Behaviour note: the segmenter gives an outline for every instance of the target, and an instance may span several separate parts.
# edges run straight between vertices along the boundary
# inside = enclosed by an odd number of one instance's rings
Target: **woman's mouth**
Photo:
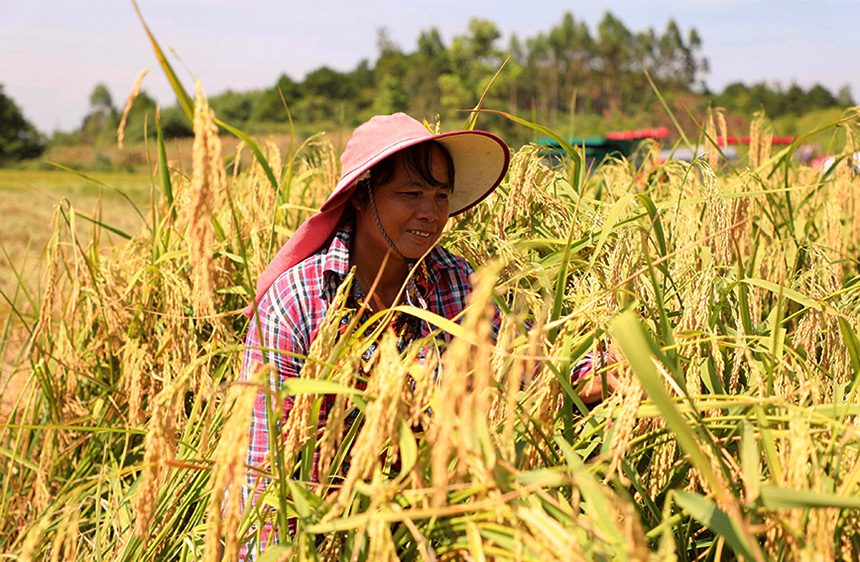
[[[432,233],[428,232],[412,230],[408,230],[409,233],[418,236],[422,238],[428,238],[430,237]]]

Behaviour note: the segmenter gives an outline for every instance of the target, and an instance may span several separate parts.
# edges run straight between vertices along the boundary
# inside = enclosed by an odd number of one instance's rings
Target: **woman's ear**
[[[370,187],[368,180],[360,180],[358,183],[350,199],[352,204],[356,210],[362,210],[368,198],[368,191]]]

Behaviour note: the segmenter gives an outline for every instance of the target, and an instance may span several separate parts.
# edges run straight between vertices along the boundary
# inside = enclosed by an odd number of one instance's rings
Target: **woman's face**
[[[449,178],[447,162],[440,148],[435,148],[431,153],[430,166],[433,177],[442,183],[441,187],[430,186],[416,173],[412,173],[404,166],[402,158],[397,158],[392,179],[387,183],[377,186],[373,193],[373,197],[382,227],[402,255],[409,259],[418,259],[437,243],[447,221],[449,210],[448,198],[453,186],[453,178]],[[369,199],[365,199],[359,202],[353,201],[356,208],[356,238],[355,249],[362,252],[372,252],[384,257],[389,247],[376,222]],[[389,258],[398,259],[395,254]]]

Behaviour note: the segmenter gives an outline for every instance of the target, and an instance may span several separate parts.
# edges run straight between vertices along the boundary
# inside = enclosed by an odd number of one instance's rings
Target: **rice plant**
[[[859,179],[845,156],[826,171],[803,167],[792,158],[799,143],[774,151],[763,116],[754,121],[747,161],[715,172],[719,113],[692,136],[713,149],[704,160],[659,162],[656,145],[644,145],[635,160],[610,159],[588,171],[578,149],[566,144],[560,167],[535,145],[518,149],[505,182],[488,200],[451,223],[442,243],[480,266],[472,306],[458,323],[403,307],[455,336],[445,353],[419,362],[414,350],[403,354],[383,335],[368,379],[355,366],[368,337],[321,329],[301,377],[273,392],[264,370],[252,382],[237,382],[246,320],[241,314],[259,274],[282,242],[322,203],[339,175],[335,149],[321,136],[295,149],[260,145],[233,129],[245,141],[234,153],[222,154],[217,122],[198,83],[193,99],[174,83],[196,132],[191,176],[172,166],[160,133],[154,157],[152,203],[143,229],[117,248],[100,248],[98,236],[83,240],[68,206],[58,207],[37,309],[29,316],[24,302],[12,299],[4,330],[26,330],[27,346],[13,357],[0,342],[0,357],[28,382],[0,431],[0,545],[10,560],[234,560],[242,545],[264,549],[263,560],[594,560],[855,559],[860,556],[860,482],[858,294]],[[273,426],[271,458],[263,467],[243,464],[250,404],[260,389],[297,400],[283,435]],[[622,382],[618,391],[589,409],[566,374],[578,359],[609,344],[622,352],[615,369]],[[239,489],[248,475],[272,482],[256,504],[243,506]],[[828,127],[848,133],[844,155],[856,151],[857,111]],[[495,304],[505,312],[499,336],[493,340],[488,320]],[[333,400],[333,414],[323,425],[316,420],[322,400]],[[265,524],[276,530],[279,544],[261,544]],[[312,482],[310,458],[320,450],[320,478]],[[327,321],[337,323],[343,307],[333,305]],[[173,73],[152,38],[166,72]],[[545,128],[510,116],[524,127]]]

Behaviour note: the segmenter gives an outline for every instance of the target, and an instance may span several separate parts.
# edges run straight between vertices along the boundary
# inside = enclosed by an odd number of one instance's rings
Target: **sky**
[[[420,31],[437,27],[447,46],[455,36],[464,33],[472,16],[493,21],[504,35],[497,45],[504,49],[512,33],[525,40],[558,24],[566,11],[588,24],[593,36],[604,13],[609,10],[634,33],[652,27],[659,33],[673,17],[685,35],[694,27],[702,39],[702,55],[709,60],[710,72],[703,77],[709,88],[718,91],[730,83],[778,82],[787,87],[794,81],[806,90],[818,82],[835,94],[842,85],[850,85],[854,100],[860,102],[860,0],[823,1],[635,0],[574,1],[516,0],[373,0],[333,1],[315,0],[138,0],[142,14],[163,49],[173,49],[172,64],[190,91],[196,75],[210,97],[228,90],[243,91],[272,87],[283,72],[300,81],[306,73],[324,65],[344,72],[353,69],[362,59],[377,60],[377,30],[383,26],[406,53],[414,51]],[[89,109],[89,97],[98,82],[106,83],[117,107],[122,107],[140,70],[152,66],[142,88],[165,107],[176,103],[130,0],[0,0],[0,83],[32,123],[44,133],[78,128]]]

